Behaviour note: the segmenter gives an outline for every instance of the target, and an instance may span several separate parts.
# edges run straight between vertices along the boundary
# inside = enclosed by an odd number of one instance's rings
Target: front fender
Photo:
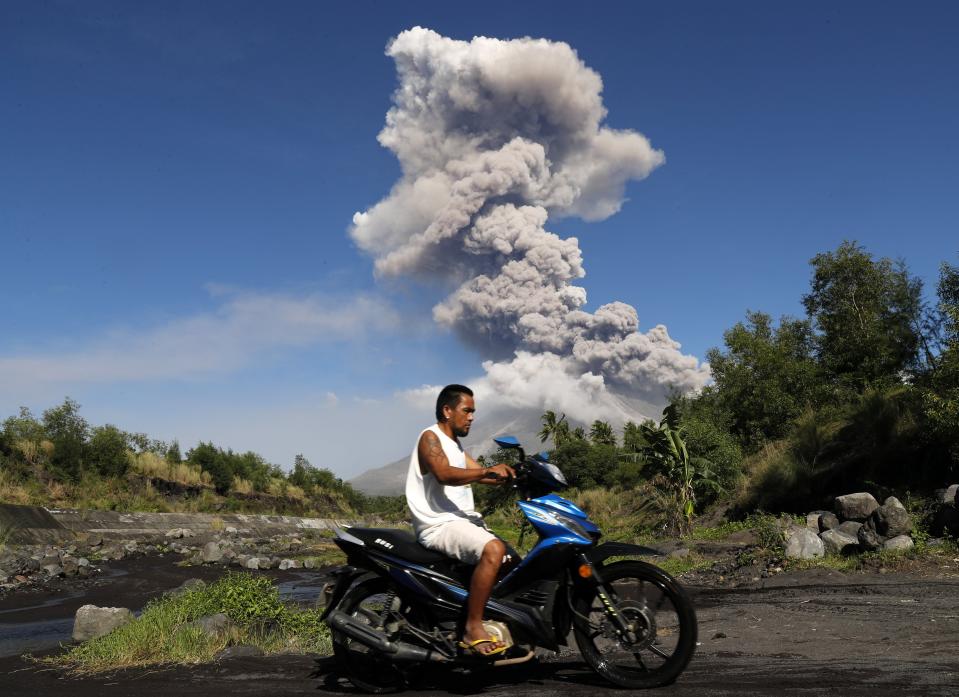
[[[665,556],[661,551],[648,547],[626,543],[616,542],[606,542],[594,547],[590,548],[585,554],[590,563],[595,564],[600,564],[608,558],[615,556]]]
[[[336,579],[332,592],[321,616],[319,620],[324,621],[327,617],[339,604],[349,589],[358,582],[371,578],[377,575],[369,571],[351,566],[342,566],[332,572]]]

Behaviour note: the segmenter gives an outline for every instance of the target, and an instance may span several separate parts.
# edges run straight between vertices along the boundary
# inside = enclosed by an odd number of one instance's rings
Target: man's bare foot
[[[505,644],[497,640],[488,634],[484,626],[480,623],[479,627],[467,627],[461,643],[461,648],[466,648],[478,654],[486,656],[501,653],[505,648]]]

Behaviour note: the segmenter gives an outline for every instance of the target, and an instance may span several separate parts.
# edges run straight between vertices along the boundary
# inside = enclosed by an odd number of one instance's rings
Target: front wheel
[[[615,563],[601,569],[603,581],[610,594],[609,599],[627,626],[627,634],[619,631],[596,588],[585,589],[575,597],[573,604],[575,612],[574,633],[578,647],[586,663],[599,675],[618,686],[634,689],[651,688],[672,683],[687,666],[695,650],[697,635],[697,621],[691,601],[679,583],[665,572],[652,565],[637,561],[625,561]]]

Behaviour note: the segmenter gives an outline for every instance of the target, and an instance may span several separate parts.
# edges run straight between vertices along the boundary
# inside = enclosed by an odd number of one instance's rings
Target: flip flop
[[[468,643],[461,641],[458,643],[459,647],[481,657],[488,657],[497,655],[505,651],[507,647],[505,646],[498,647],[486,652],[480,651],[477,647],[482,644],[486,643],[493,644],[497,643],[497,640],[491,639],[478,639]]]

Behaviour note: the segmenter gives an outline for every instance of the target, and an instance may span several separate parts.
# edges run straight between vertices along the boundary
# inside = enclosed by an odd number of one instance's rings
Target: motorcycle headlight
[[[594,537],[579,521],[572,517],[551,510],[552,515],[565,526],[581,537],[587,540],[591,540]]]

